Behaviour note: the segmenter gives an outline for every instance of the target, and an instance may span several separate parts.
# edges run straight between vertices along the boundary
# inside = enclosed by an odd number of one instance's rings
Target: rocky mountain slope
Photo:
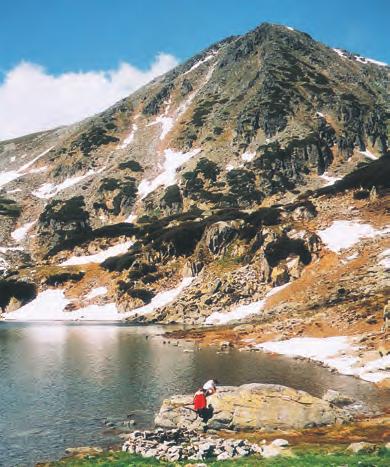
[[[226,324],[238,320],[265,320],[270,327],[270,335],[303,333],[319,312],[332,317],[325,334],[379,331],[381,310],[389,292],[390,75],[389,67],[342,50],[329,48],[304,33],[283,26],[263,24],[247,34],[222,40],[102,113],[77,124],[0,143],[0,267],[0,303],[6,319],[123,319],[146,322],[173,322],[199,324]]]

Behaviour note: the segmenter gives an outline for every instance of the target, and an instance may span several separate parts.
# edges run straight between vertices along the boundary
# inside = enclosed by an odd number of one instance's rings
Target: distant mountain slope
[[[217,324],[261,314],[270,289],[298,280],[329,253],[319,233],[336,218],[350,219],[354,209],[361,213],[360,222],[376,224],[378,248],[385,251],[389,178],[382,176],[389,171],[390,107],[390,68],[321,44],[304,33],[283,26],[263,24],[247,34],[223,40],[99,114],[77,124],[0,143],[0,265],[3,269],[1,304],[9,317],[39,315],[40,303],[49,303],[46,313],[73,319],[116,319]],[[371,295],[381,297],[376,304],[379,310],[385,296],[383,269],[379,268],[372,279]],[[335,306],[319,295],[316,307]],[[369,260],[361,268],[373,267]],[[347,174],[345,181],[332,185]]]

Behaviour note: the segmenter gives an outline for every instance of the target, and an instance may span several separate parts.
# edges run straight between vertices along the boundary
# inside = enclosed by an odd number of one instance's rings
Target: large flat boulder
[[[258,383],[244,385],[237,387],[220,387],[217,393],[207,398],[213,409],[213,415],[208,424],[209,428],[218,429],[251,430],[260,430],[269,431],[281,429],[300,429],[308,427],[341,423],[351,418],[347,412],[334,406],[328,402],[310,395],[306,392],[279,385]],[[184,428],[197,429],[203,426],[202,422],[192,408],[192,395],[178,395],[164,401],[160,410],[155,419],[156,426],[167,428]]]

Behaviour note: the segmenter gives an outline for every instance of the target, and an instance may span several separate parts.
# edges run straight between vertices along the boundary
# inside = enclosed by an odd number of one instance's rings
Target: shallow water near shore
[[[130,416],[137,421],[137,429],[152,426],[154,416],[163,399],[175,394],[192,392],[208,378],[217,378],[223,385],[237,385],[252,382],[277,383],[304,390],[316,396],[322,396],[327,389],[336,389],[366,403],[373,408],[379,409],[390,406],[390,391],[380,390],[373,385],[353,378],[335,374],[312,363],[259,352],[240,352],[234,349],[222,354],[210,347],[200,350],[187,343],[184,348],[168,344],[158,336],[167,328],[128,326],[119,324],[33,323],[11,323],[1,322],[0,327],[0,466],[31,465],[38,461],[57,458],[63,455],[66,447],[89,445],[108,446],[114,442],[113,434],[108,432],[103,422],[105,418],[123,420]]]

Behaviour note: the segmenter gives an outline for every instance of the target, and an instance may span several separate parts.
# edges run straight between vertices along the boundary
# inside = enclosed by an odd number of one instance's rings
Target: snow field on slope
[[[340,373],[346,375],[355,376],[367,381],[374,382],[379,382],[390,377],[389,364],[390,366],[390,356],[383,357],[370,361],[366,363],[362,363],[354,354],[359,350],[358,346],[354,345],[352,338],[347,336],[336,336],[323,338],[305,337],[294,338],[282,341],[271,341],[256,345],[256,348],[275,353],[291,357],[302,357],[323,363],[329,367],[335,369]]]
[[[34,226],[37,221],[36,220],[31,222],[27,223],[16,229],[11,233],[11,237],[17,242],[19,242],[23,241],[27,234],[30,229]]]
[[[373,238],[377,236],[382,236],[390,233],[390,227],[379,230],[370,225],[355,221],[343,220],[335,220],[331,226],[323,230],[317,232],[323,243],[332,251],[339,253],[340,251],[351,247],[363,239],[369,238]]]
[[[223,313],[224,312],[215,312],[205,319],[205,325],[223,325],[233,321],[243,320],[249,316],[259,313],[263,309],[266,302],[266,299],[274,295],[291,284],[292,283],[286,283],[286,284],[272,288],[271,290],[267,292],[262,300],[256,301],[249,304],[239,306],[233,309],[232,311]]]
[[[133,142],[135,135],[135,134],[138,129],[138,128],[137,124],[133,123],[132,126],[132,128],[130,132],[127,137],[123,140],[123,142],[118,145],[117,148],[120,149],[124,149]]]
[[[72,301],[65,297],[64,290],[58,289],[48,289],[39,293],[35,299],[15,311],[3,314],[2,318],[6,320],[19,321],[73,321],[77,320],[94,321],[121,321],[128,317],[145,315],[160,307],[164,306],[175,300],[178,296],[192,281],[193,277],[185,277],[175,288],[158,293],[149,304],[124,313],[119,313],[114,302],[102,305],[91,305],[72,311],[66,312],[65,307]]]
[[[106,287],[102,286],[101,287],[97,287],[90,290],[90,291],[85,297],[85,299],[89,300],[99,296],[106,295],[108,291]]]
[[[337,181],[341,180],[341,177],[333,177],[328,175],[327,172],[326,172],[319,176],[326,182],[325,185],[326,186],[330,186],[337,182]]]
[[[5,172],[0,172],[0,187],[1,187],[29,173],[30,172],[26,172],[28,168],[32,166],[36,161],[45,155],[52,150],[55,146],[52,146],[38,155],[30,161],[22,166],[17,170],[13,170]]]
[[[137,188],[142,200],[160,186],[164,186],[166,187],[174,184],[176,179],[176,170],[182,165],[200,152],[202,149],[195,149],[185,153],[171,149],[166,149],[164,152],[163,172],[153,179],[151,180],[143,179]]]
[[[152,312],[155,310],[168,304],[175,300],[185,288],[189,286],[194,279],[191,277],[185,277],[176,288],[170,289],[166,291],[160,292],[154,296],[150,303],[141,307],[135,309],[124,313],[121,315],[127,318],[136,316],[143,316]]]
[[[56,185],[52,183],[46,183],[42,185],[36,190],[32,192],[33,195],[41,199],[49,199],[53,197],[60,192],[77,184],[88,177],[89,177],[99,172],[93,170],[89,170],[86,174],[80,176],[76,176],[65,179],[62,183]]]
[[[121,243],[108,248],[97,253],[92,255],[76,256],[71,257],[60,264],[60,266],[65,266],[80,265],[92,263],[99,264],[106,260],[107,258],[115,256],[126,253],[130,247],[134,243],[131,241],[126,241],[128,242]]]

